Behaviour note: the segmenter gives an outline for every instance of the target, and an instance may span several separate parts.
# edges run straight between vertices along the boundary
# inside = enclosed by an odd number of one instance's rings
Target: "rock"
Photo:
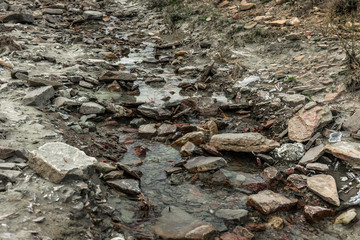
[[[284,222],[282,218],[276,216],[272,216],[269,220],[268,222],[268,226],[273,229],[277,229],[278,230],[283,228],[284,226]]]
[[[171,112],[168,110],[160,106],[153,103],[148,103],[140,106],[139,106],[137,110],[142,114],[147,117],[152,118],[158,120],[165,120],[171,117]]]
[[[30,155],[28,164],[33,170],[43,177],[50,180],[51,182],[58,183],[68,178],[73,177],[84,179],[88,178],[92,168],[93,168],[98,161],[93,157],[88,156],[83,152],[76,148],[61,142],[51,142],[43,145],[36,151],[31,152]]]
[[[333,210],[326,208],[318,206],[314,206],[306,205],[304,207],[304,215],[305,217],[308,221],[317,222],[321,221],[324,217],[330,217],[334,216],[335,212]]]
[[[102,162],[97,162],[96,164],[96,168],[99,172],[104,174],[108,173],[112,171],[115,171],[117,168],[116,167],[106,163]]]
[[[221,218],[225,220],[232,221],[236,221],[242,223],[240,224],[244,224],[247,220],[248,216],[248,211],[244,209],[220,209],[216,211],[215,216]]]
[[[30,87],[50,86],[55,87],[53,88],[58,88],[64,86],[61,82],[56,81],[48,79],[41,78],[37,78],[34,77],[30,78],[27,81]]]
[[[200,131],[198,132],[191,132],[186,134],[171,144],[171,146],[181,146],[188,142],[191,142],[195,144],[195,145],[199,145],[203,143],[204,143],[205,139],[204,138],[204,133]]]
[[[93,102],[86,102],[88,103],[83,103],[80,107],[79,112],[82,114],[101,114],[105,112],[105,108],[101,105]]]
[[[29,14],[21,13],[11,13],[1,16],[0,17],[0,22],[5,23],[11,22],[16,23],[26,23],[33,24],[34,22],[34,16]]]
[[[122,90],[121,86],[117,81],[113,81],[112,83],[107,86],[108,91],[113,92],[122,92]]]
[[[58,97],[54,99],[54,104],[56,107],[60,107],[64,106],[66,107],[73,106],[77,106],[81,105],[76,101],[65,97]]]
[[[15,149],[7,147],[0,147],[0,159],[3,159],[4,160],[14,156],[15,154]]]
[[[254,7],[255,7],[256,4],[254,3],[247,3],[246,1],[242,1],[239,5],[238,3],[238,8],[240,11],[244,11],[249,10]]]
[[[352,168],[356,169],[360,169],[360,150],[359,145],[358,143],[350,142],[345,142],[341,141],[333,144],[329,144],[325,146],[325,151],[333,155],[338,158],[342,159],[343,160],[352,166]]]
[[[298,112],[297,112],[295,116],[289,120],[288,125],[288,135],[291,141],[302,142],[308,141],[311,138],[315,131],[323,127],[327,124],[332,121],[332,114],[328,106],[316,106],[306,110],[306,106]]]
[[[294,187],[298,189],[301,189],[306,187],[307,185],[307,179],[308,177],[304,175],[295,174],[291,174],[287,179],[287,181],[289,185]]]
[[[293,26],[299,26],[300,24],[300,20],[296,17],[295,17],[291,18],[291,19],[287,21],[287,24]]]
[[[112,82],[116,80],[121,81],[135,81],[137,80],[137,76],[133,74],[120,71],[109,71],[103,74],[103,75],[99,77],[99,80],[105,82]]]
[[[360,116],[360,108],[358,109],[357,109],[353,115],[344,122],[342,126],[345,130],[353,132],[357,132],[360,128],[360,120],[359,122]]]
[[[275,167],[271,166],[266,168],[265,168],[261,175],[264,179],[269,185],[276,184],[282,179],[282,175],[281,175],[280,171],[278,171]]]
[[[278,142],[268,139],[259,133],[226,133],[224,134],[219,134],[212,136],[209,144],[215,147],[219,150],[233,151],[238,152],[266,152],[274,149],[275,148],[281,146]]]
[[[43,106],[53,97],[54,97],[55,92],[53,87],[51,86],[44,86],[46,87],[41,87],[30,92],[26,94],[23,98],[23,102],[25,105],[29,105],[34,106],[34,105],[39,106]]]
[[[249,177],[248,176],[242,184],[242,187],[253,192],[258,192],[267,188],[267,182],[260,176],[254,175],[256,176]]]
[[[236,226],[233,231],[236,234],[240,236],[242,236],[246,238],[247,239],[252,239],[254,238],[254,234],[252,234],[249,230],[244,227],[240,226]]]
[[[336,206],[340,206],[340,201],[338,195],[335,179],[332,176],[323,174],[319,174],[308,178],[307,181],[308,188],[327,202]]]
[[[112,171],[104,175],[103,177],[105,181],[120,179],[123,179],[124,177],[124,171],[120,170],[122,171]]]
[[[353,209],[348,209],[348,210],[340,214],[335,220],[335,224],[341,224],[346,225],[353,221],[356,218],[357,214],[356,209],[352,208]]]
[[[83,81],[83,80],[79,82],[79,86],[84,87],[82,88],[93,89],[94,87],[94,85],[93,84],[86,81]]]
[[[20,176],[22,173],[21,171],[13,170],[4,170],[0,169],[0,180],[4,179],[8,181],[15,182],[16,182],[16,178]]]
[[[86,20],[102,20],[103,16],[103,14],[102,13],[98,11],[94,11],[88,10],[89,11],[84,11],[83,15]]]
[[[305,165],[309,163],[312,163],[316,161],[322,156],[325,151],[325,146],[322,144],[310,149],[309,149],[301,159],[298,164]]]
[[[325,172],[329,171],[329,167],[325,164],[319,163],[308,163],[306,166],[307,169],[312,170],[318,171]]]
[[[280,26],[284,25],[287,21],[286,19],[280,19],[282,20],[277,20],[266,22],[267,23],[274,26]]]
[[[157,130],[156,128],[156,124],[147,124],[145,125],[141,125],[138,130],[138,132],[139,136],[146,137],[152,136],[156,134]]]
[[[107,184],[112,187],[121,192],[123,192],[132,195],[137,195],[141,193],[141,190],[139,185],[139,181],[134,179],[120,179],[116,180],[113,180],[107,181]]]
[[[193,97],[191,98],[184,99],[181,101],[181,105],[183,109],[190,108],[194,111],[199,113],[200,115],[205,116],[215,116],[218,114],[219,108],[217,104],[217,102],[215,98],[207,97]]]
[[[57,15],[61,15],[63,14],[63,10],[58,8],[45,8],[42,10],[43,14]]]
[[[295,106],[294,107],[300,104],[304,104],[305,102],[306,97],[304,95],[298,94],[286,94],[283,93],[279,94],[279,96],[283,101],[283,102],[287,103],[291,106]]]
[[[227,232],[228,233],[224,233],[220,235],[220,240],[247,240],[247,238],[238,235],[233,233]]]
[[[292,144],[291,143],[287,143],[282,145],[278,148],[275,148],[272,152],[273,157],[278,160],[280,161],[284,161],[295,162],[299,161],[304,154],[305,152],[304,145],[300,143],[296,143]]]
[[[183,166],[190,172],[202,172],[219,169],[219,168],[223,167],[228,164],[227,163],[226,160],[220,157],[209,157],[199,156],[201,157],[196,157],[192,159],[191,159]]]
[[[4,162],[6,163],[0,163],[0,169],[3,170],[11,170],[15,168],[17,166],[16,163],[8,162]]]
[[[333,102],[339,98],[341,96],[342,92],[330,92],[326,94],[324,98],[324,102]]]
[[[198,220],[179,208],[174,206],[169,206],[162,211],[161,216],[153,227],[153,230],[158,237],[162,239],[172,239],[177,240],[187,239],[200,240],[211,239],[216,235],[216,230],[209,224],[205,222]]]
[[[279,211],[287,211],[297,204],[297,200],[295,199],[289,199],[285,197],[270,190],[265,190],[256,194],[250,195],[248,198],[246,205],[254,207],[257,210],[261,213],[266,215]]]
[[[245,225],[246,229],[247,229],[252,232],[261,232],[266,231],[266,225],[263,223],[248,223]]]
[[[192,156],[194,151],[195,151],[197,147],[196,146],[196,145],[191,142],[188,142],[182,146],[180,150],[180,154],[185,157],[190,156]]]
[[[177,131],[177,127],[176,126],[171,124],[164,123],[158,128],[158,132],[157,130],[159,136],[163,136],[175,133]]]

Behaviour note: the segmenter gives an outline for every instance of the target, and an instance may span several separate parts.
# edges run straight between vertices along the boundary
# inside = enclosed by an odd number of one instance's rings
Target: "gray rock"
[[[156,134],[157,130],[156,127],[155,129],[156,124],[148,124],[144,125],[141,125],[138,130],[138,132],[139,136],[146,137],[152,136]]]
[[[163,123],[158,129],[158,135],[161,136],[172,134],[176,132],[177,128],[176,126],[171,124]]]
[[[136,195],[141,193],[141,190],[139,186],[139,182],[137,180],[131,179],[120,179],[116,180],[111,180],[106,182],[112,187],[119,191],[132,195]]]
[[[76,101],[65,97],[58,97],[54,99],[54,103],[56,107],[67,106],[77,106],[81,105]]]
[[[318,163],[308,163],[306,166],[306,168],[310,170],[314,170],[318,171],[325,172],[329,170],[329,168],[326,164]]]
[[[158,105],[152,103],[148,103],[140,106],[139,106],[137,110],[142,114],[147,117],[156,119],[157,120],[164,120],[170,118],[172,112]]]
[[[80,108],[79,112],[83,114],[101,114],[105,112],[105,108],[101,105],[93,102],[86,102],[88,103],[83,103]]]
[[[63,14],[63,10],[58,8],[45,8],[42,10],[43,14],[57,15],[61,15]]]
[[[196,157],[194,158],[189,160],[184,166],[189,172],[203,172],[207,171],[214,170],[218,169],[227,165],[227,161],[223,158],[219,157],[209,157],[199,156],[201,157]]]
[[[8,162],[4,162],[6,163],[0,163],[0,169],[3,170],[10,170],[15,168],[16,167],[16,163]]]
[[[103,14],[102,13],[98,11],[94,11],[88,10],[89,11],[84,11],[83,15],[86,20],[102,20],[103,16]]]
[[[9,181],[14,182],[16,181],[16,178],[20,176],[22,172],[21,171],[11,170],[1,170],[0,168],[0,180],[3,179],[5,179]]]
[[[349,131],[353,132],[357,132],[360,128],[360,120],[359,122],[360,116],[360,109],[357,109],[353,115],[345,121],[342,127],[346,130]]]
[[[103,74],[103,75],[99,77],[99,81],[107,82],[120,81],[135,81],[137,80],[137,76],[133,74],[120,71],[109,71]]]
[[[93,89],[94,87],[95,86],[91,83],[84,81],[80,81],[79,84],[79,86],[89,89]]]
[[[304,145],[300,143],[296,143],[292,144],[291,143],[287,143],[285,144],[284,144],[280,147],[273,150],[272,153],[273,157],[278,160],[284,161],[295,162],[299,161],[304,154],[305,152]]]
[[[35,106],[33,105],[39,106],[43,106],[53,97],[54,97],[55,92],[53,87],[51,86],[44,86],[46,87],[41,87],[32,91],[25,95],[23,99],[23,103],[26,105],[30,105]]]
[[[97,164],[96,162],[96,168],[99,172],[104,173],[108,173],[112,171],[115,171],[117,168],[116,167],[106,163],[102,162],[98,162]]]
[[[322,144],[310,149],[309,149],[301,159],[299,162],[299,164],[304,165],[317,161],[323,154],[325,152],[325,148],[323,144]]]
[[[231,221],[237,221],[241,223],[242,224],[246,222],[248,217],[248,211],[244,209],[221,209],[217,211],[216,211],[215,215],[220,218]]]
[[[9,13],[11,14],[7,14],[0,17],[0,22],[5,23],[11,22],[16,23],[27,23],[31,24],[34,23],[34,16],[29,14],[21,13]]]
[[[76,148],[61,142],[50,142],[52,143],[47,143],[42,146],[36,151],[31,152],[30,155],[28,164],[33,170],[43,177],[55,183],[58,183],[65,179],[72,177],[83,179],[87,179],[92,171],[97,161],[94,157],[87,156],[84,152]]]
[[[187,156],[192,156],[194,151],[196,150],[196,145],[191,142],[188,142],[182,146],[180,150],[180,153],[181,155],[186,157]]]
[[[306,97],[304,95],[298,94],[279,94],[279,96],[284,102],[289,104],[291,106],[296,106],[300,104],[304,104],[305,102]]]

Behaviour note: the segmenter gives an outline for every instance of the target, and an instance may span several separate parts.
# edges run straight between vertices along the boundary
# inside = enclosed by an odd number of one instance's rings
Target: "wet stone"
[[[146,137],[152,136],[156,134],[157,130],[156,128],[156,124],[147,124],[145,125],[141,125],[138,130],[138,132],[139,136]]]
[[[101,105],[93,102],[86,102],[88,103],[83,103],[80,107],[79,112],[82,114],[101,114],[105,112],[105,108]]]
[[[304,154],[305,152],[304,145],[300,143],[296,143],[292,144],[291,143],[287,143],[282,145],[280,146],[282,147],[276,148],[271,152],[271,153],[275,159],[279,160],[280,161],[284,161],[295,162],[299,161]]]
[[[83,15],[86,20],[102,20],[103,15],[102,13],[98,11],[94,11],[88,10],[89,11],[84,11]]]
[[[217,150],[214,146],[206,145],[202,144],[201,146],[200,144],[200,148],[206,152],[214,156],[222,157],[223,155],[222,153]]]
[[[345,142],[341,141],[343,142],[338,142],[333,144],[329,144],[325,146],[325,151],[333,155],[338,158],[342,159],[343,160],[352,166],[352,168],[356,169],[360,169],[360,150],[359,145],[358,143],[350,142]]]
[[[226,160],[220,157],[207,157],[201,156],[189,160],[184,166],[189,172],[202,172],[219,169],[220,168],[226,166],[227,164]]]
[[[165,170],[166,174],[170,175],[173,174],[179,173],[183,171],[184,170],[180,167],[171,167],[166,169]]]
[[[287,181],[289,185],[294,187],[298,189],[301,189],[306,187],[307,185],[307,176],[303,175],[295,174],[291,174],[287,179]]]
[[[340,214],[335,220],[335,224],[340,224],[347,225],[355,219],[357,215],[356,209],[352,208],[353,209],[348,209],[348,210]]]
[[[158,120],[165,120],[171,117],[171,112],[168,110],[160,106],[153,103],[148,103],[140,106],[139,106],[137,110],[142,114],[147,117],[152,118]]]
[[[307,163],[312,163],[316,161],[322,156],[325,151],[325,148],[323,144],[322,144],[310,149],[309,149],[301,159],[300,158],[299,164],[304,165],[309,164]]]
[[[329,171],[329,167],[325,164],[319,163],[308,163],[306,166],[307,169],[312,170],[318,171],[325,172]]]
[[[279,211],[285,211],[289,210],[298,203],[296,199],[289,199],[285,197],[270,190],[265,190],[253,195],[249,196],[246,204],[253,207],[261,213],[266,215]]]
[[[191,142],[188,142],[182,146],[180,150],[180,153],[181,155],[186,157],[187,156],[192,156],[194,151],[195,151],[197,147],[196,146],[196,145]]]
[[[334,210],[318,206],[314,206],[306,205],[304,207],[304,214],[305,218],[309,221],[316,222],[322,221],[321,220],[326,217],[330,217],[334,216],[335,213]]]
[[[120,71],[109,71],[100,76],[99,79],[100,81],[109,82],[113,82],[114,80],[123,81],[135,81],[137,80],[137,76],[133,74]]]
[[[274,149],[275,148],[281,146],[278,142],[268,139],[259,133],[226,133],[224,134],[218,134],[211,137],[210,144],[215,147],[219,150],[233,151],[238,152],[266,152]]]
[[[188,98],[181,101],[181,105],[184,106],[184,109],[189,107],[193,110],[204,116],[215,116],[218,114],[219,108],[217,104],[216,99],[209,97],[195,97],[193,98]]]
[[[46,87],[41,87],[30,92],[25,95],[23,99],[23,103],[26,105],[28,105],[35,106],[33,105],[39,106],[43,106],[53,97],[54,97],[55,92],[53,87],[51,86],[44,86]]]
[[[319,174],[308,178],[307,181],[308,188],[317,195],[319,196],[325,201],[336,206],[340,206],[340,202],[337,190],[335,179],[331,176],[329,175]]]
[[[266,181],[260,176],[253,176],[251,177],[247,177],[243,183],[242,182],[242,187],[253,192],[258,192],[267,188],[268,185]]]
[[[107,184],[117,190],[131,195],[137,195],[141,193],[141,190],[138,181],[133,179],[120,179],[118,180],[113,180],[107,181]]]
[[[95,158],[88,156],[82,151],[76,148],[61,142],[50,142],[52,143],[47,143],[42,146],[37,150],[30,153],[29,161],[28,163],[31,168],[40,175],[45,178],[50,180],[51,182],[58,183],[67,177],[71,177],[84,179],[88,178],[92,168],[94,167],[97,162]]]
[[[247,220],[248,216],[248,211],[244,209],[220,209],[216,211],[215,216],[223,219],[229,221],[236,221],[242,223],[240,224],[244,224]]]
[[[112,171],[108,173],[103,176],[104,180],[108,181],[109,180],[113,180],[120,179],[124,178],[124,171]]]
[[[177,128],[175,125],[165,123],[161,125],[158,129],[158,135],[161,136],[172,134],[176,132]]]
[[[196,145],[200,145],[200,144],[204,143],[205,139],[204,138],[204,133],[200,131],[198,132],[191,132],[186,134],[171,144],[173,146],[181,146],[187,143],[187,142],[191,142]]]
[[[254,234],[252,234],[249,230],[244,227],[240,226],[236,226],[233,231],[236,234],[240,236],[242,236],[246,238],[247,239],[252,239],[254,238]]]
[[[60,82],[43,78],[38,78],[32,77],[27,80],[27,84],[28,83],[30,87],[50,86],[55,87],[53,88],[58,88],[63,86],[64,85]]]
[[[163,239],[195,239],[201,240],[204,239],[211,239],[216,234],[216,230],[209,224],[205,222],[199,220],[177,207],[173,206],[169,206],[162,211],[161,216],[153,227],[153,230],[157,236]]]

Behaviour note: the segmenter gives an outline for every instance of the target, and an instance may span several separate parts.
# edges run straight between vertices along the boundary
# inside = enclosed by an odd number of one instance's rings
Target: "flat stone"
[[[299,143],[293,143],[295,144],[289,143],[287,143],[282,145],[278,148],[275,148],[272,152],[273,157],[278,160],[280,161],[284,161],[295,162],[299,161],[304,154],[305,153],[305,149],[303,144]]]
[[[104,175],[103,177],[105,181],[120,179],[123,179],[124,177],[124,171],[122,170],[120,171],[112,171]]]
[[[244,188],[253,192],[258,192],[263,190],[267,188],[268,184],[267,183],[262,177],[258,175],[253,175],[255,176],[246,177],[246,178],[242,184],[241,186]]]
[[[42,10],[43,14],[57,15],[61,15],[63,14],[63,10],[59,8],[45,8]]]
[[[140,113],[147,117],[152,118],[158,120],[165,120],[169,118],[170,118],[171,114],[171,110],[170,112],[169,110],[164,108],[161,106],[152,103],[149,103],[139,106],[137,109]]]
[[[228,232],[224,233],[220,235],[220,240],[246,240],[248,239],[242,236],[240,236],[236,234]]]
[[[322,156],[325,151],[325,146],[322,144],[310,149],[309,149],[301,159],[300,158],[299,164],[302,165],[306,165],[306,164],[315,162]]]
[[[102,162],[97,162],[96,164],[96,168],[99,172],[104,174],[108,173],[112,171],[115,171],[117,168],[115,166]]]
[[[296,174],[290,174],[292,175],[288,176],[287,181],[290,186],[295,187],[298,189],[301,189],[307,187],[307,179],[308,177],[304,175]]]
[[[343,124],[342,126],[344,130],[350,131],[355,133],[356,132],[360,129],[360,120],[359,122],[360,116],[360,107],[358,110],[357,108],[353,115],[346,120]]]
[[[14,23],[26,23],[33,24],[34,22],[34,16],[29,14],[21,13],[11,13],[4,15],[0,16],[0,22],[5,23],[11,22]]]
[[[15,149],[7,147],[0,147],[0,159],[3,159],[4,160],[14,156],[15,154]]]
[[[94,87],[94,85],[93,84],[86,81],[81,80],[79,83],[79,86],[84,87],[82,88],[93,89]]]
[[[254,7],[255,7],[256,4],[254,3],[248,3],[245,1],[241,2],[239,5],[238,3],[238,8],[240,11],[244,11],[249,10]]]
[[[297,112],[295,116],[289,120],[288,125],[288,135],[290,140],[298,142],[304,142],[309,140],[315,132],[317,130],[323,127],[327,124],[332,121],[332,114],[328,106],[316,106],[306,110],[306,106],[298,112]]]
[[[212,239],[216,234],[216,230],[209,224],[205,222],[199,220],[195,218],[179,208],[174,206],[169,206],[162,211],[161,216],[153,227],[152,229],[159,238],[164,239],[175,239],[181,240],[185,239],[200,240]]]
[[[280,171],[278,171],[275,167],[271,166],[266,168],[265,168],[261,174],[264,179],[267,183],[271,185],[274,184],[278,183],[282,178]]]
[[[265,190],[255,194],[249,196],[246,204],[253,207],[261,213],[266,215],[279,211],[287,211],[297,204],[297,200],[295,199],[289,199],[285,197],[270,190]]]
[[[339,98],[341,96],[342,92],[333,92],[335,93],[329,92],[331,93],[327,93],[324,98],[324,102],[333,102]]]
[[[175,133],[177,131],[177,127],[176,126],[171,124],[163,123],[158,129],[158,134],[159,136],[163,136]]]
[[[83,103],[80,107],[79,112],[82,114],[101,114],[105,112],[105,108],[101,105],[93,102],[86,102],[88,103]]]
[[[318,206],[314,206],[306,205],[304,207],[304,214],[305,218],[309,221],[316,222],[322,221],[321,220],[326,217],[331,217],[335,215],[335,211],[334,210]]]
[[[329,171],[329,167],[325,164],[319,163],[308,163],[306,166],[307,169],[309,170],[313,170],[318,171],[325,172]]]
[[[195,151],[197,147],[196,146],[196,145],[191,142],[188,142],[182,146],[180,150],[180,154],[185,157],[190,156],[192,156],[194,151]]]
[[[271,25],[277,26],[281,26],[285,24],[287,21],[287,19],[280,19],[282,20],[277,20],[266,22],[267,23]]]
[[[116,80],[121,81],[135,81],[137,80],[137,76],[133,74],[120,71],[109,71],[103,74],[103,75],[99,77],[99,80],[105,82],[112,82]]]
[[[266,231],[266,227],[267,228],[265,223],[247,223],[245,226],[249,231],[254,232],[261,232]]]
[[[350,142],[345,142],[341,141],[333,144],[329,144],[325,146],[325,151],[333,155],[334,156],[343,160],[352,166],[352,168],[356,169],[360,169],[360,146],[358,143]]]
[[[353,209],[348,209],[348,210],[340,214],[335,220],[335,224],[341,224],[346,225],[353,221],[356,218],[357,214],[356,209],[352,208]]]
[[[76,101],[65,97],[58,97],[54,99],[54,104],[56,107],[60,107],[65,106],[65,107],[72,106],[78,106],[81,104]]]
[[[63,86],[63,83],[56,81],[42,78],[38,78],[32,77],[34,78],[29,78],[27,81],[30,87],[50,86],[55,87],[53,88],[58,88]]]
[[[19,177],[22,173],[21,171],[13,170],[6,170],[0,169],[0,179],[5,179],[12,182],[15,182],[17,177]]]
[[[236,226],[233,231],[236,234],[240,236],[242,236],[246,238],[247,239],[252,239],[254,238],[254,234],[252,234],[249,230],[244,227],[240,226]]]
[[[233,151],[238,152],[267,152],[272,150],[275,148],[281,146],[278,142],[268,139],[259,133],[226,133],[224,134],[219,134],[212,136],[209,144],[215,147],[219,150]]]
[[[223,158],[219,157],[209,157],[199,156],[201,157],[196,157],[192,159],[191,159],[183,166],[190,172],[203,172],[207,171],[214,170],[218,169],[227,165],[227,161]]]
[[[171,144],[171,146],[181,146],[187,143],[187,142],[191,142],[195,144],[195,145],[199,145],[203,143],[204,143],[205,139],[204,133],[200,131],[196,132],[191,132],[186,134]]]
[[[184,99],[181,101],[181,105],[183,109],[190,108],[194,111],[199,113],[200,115],[205,116],[214,116],[218,115],[219,107],[215,98],[209,97],[193,97],[191,98]]]
[[[215,216],[221,218],[225,220],[232,221],[236,221],[242,223],[240,224],[244,224],[247,220],[248,216],[248,211],[244,209],[220,209],[215,212]]]
[[[141,193],[141,190],[139,185],[139,181],[134,179],[121,179],[117,180],[113,180],[107,181],[107,184],[119,191],[132,195],[137,195]]]
[[[6,163],[0,163],[0,169],[3,170],[11,170],[15,168],[16,167],[16,163],[8,162],[4,162]]]
[[[307,181],[308,188],[327,202],[336,206],[340,206],[340,202],[338,194],[335,180],[332,176],[323,174],[319,174],[308,178]]]
[[[34,106],[34,105],[39,106],[44,106],[55,94],[54,88],[51,86],[44,86],[46,87],[41,87],[34,90],[26,94],[23,98],[23,102],[25,105],[29,105]]]
[[[216,156],[222,157],[223,155],[222,153],[217,150],[214,146],[206,145],[207,144],[204,144],[200,145],[200,148],[211,155]]]
[[[145,125],[141,125],[138,130],[138,132],[139,136],[146,137],[152,136],[156,134],[157,130],[156,128],[156,124],[147,124]]]
[[[305,102],[306,97],[304,95],[298,94],[286,94],[282,93],[278,95],[283,101],[291,106],[296,106],[300,104],[304,104]]]
[[[83,15],[86,20],[102,20],[103,16],[103,14],[101,12],[97,11],[87,10],[89,11],[84,11]]]
[[[37,150],[30,153],[29,160],[28,164],[33,170],[43,177],[50,180],[51,182],[58,183],[67,178],[74,177],[82,179],[87,179],[92,171],[90,171],[94,168],[97,161],[94,157],[87,156],[84,152],[76,148],[61,142],[51,142],[43,145]]]

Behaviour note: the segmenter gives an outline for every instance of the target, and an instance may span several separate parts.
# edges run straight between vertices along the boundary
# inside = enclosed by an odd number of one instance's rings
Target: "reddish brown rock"
[[[204,143],[205,139],[204,138],[204,133],[200,131],[198,132],[191,132],[186,134],[171,144],[171,146],[181,146],[188,142],[191,142],[197,145]]]
[[[6,159],[11,157],[15,155],[15,149],[7,147],[0,147],[0,159]]]
[[[245,228],[252,232],[261,232],[266,231],[266,224],[262,223],[247,223],[245,226]]]
[[[274,167],[272,166],[265,168],[261,175],[268,184],[272,185],[277,183],[281,180],[282,176],[280,172]]]
[[[209,145],[205,145],[204,144],[200,145],[200,148],[206,152],[212,155],[222,157],[223,155],[222,153],[218,151],[215,147]]]
[[[307,177],[305,175],[293,174],[287,178],[287,181],[289,185],[298,189],[301,189],[306,187],[307,185],[307,180],[306,182]]]
[[[136,75],[133,74],[120,71],[109,71],[103,74],[103,75],[99,77],[99,80],[105,82],[112,82],[117,80],[122,81],[136,81],[137,79]]]
[[[304,208],[304,214],[305,218],[309,221],[316,222],[322,221],[321,220],[326,217],[331,217],[335,215],[335,211],[330,209],[318,206],[314,206],[306,205]]]
[[[242,185],[242,187],[253,192],[258,192],[267,188],[267,184],[265,180],[260,176],[256,176],[252,177],[247,177]]]
[[[227,232],[228,233],[224,233],[220,235],[220,239],[223,240],[247,240],[247,238],[238,235],[233,233]]]
[[[290,209],[297,204],[297,200],[295,199],[289,199],[285,197],[270,190],[265,190],[255,194],[249,196],[246,204],[253,207],[261,213],[266,215],[279,211],[286,211]]]

